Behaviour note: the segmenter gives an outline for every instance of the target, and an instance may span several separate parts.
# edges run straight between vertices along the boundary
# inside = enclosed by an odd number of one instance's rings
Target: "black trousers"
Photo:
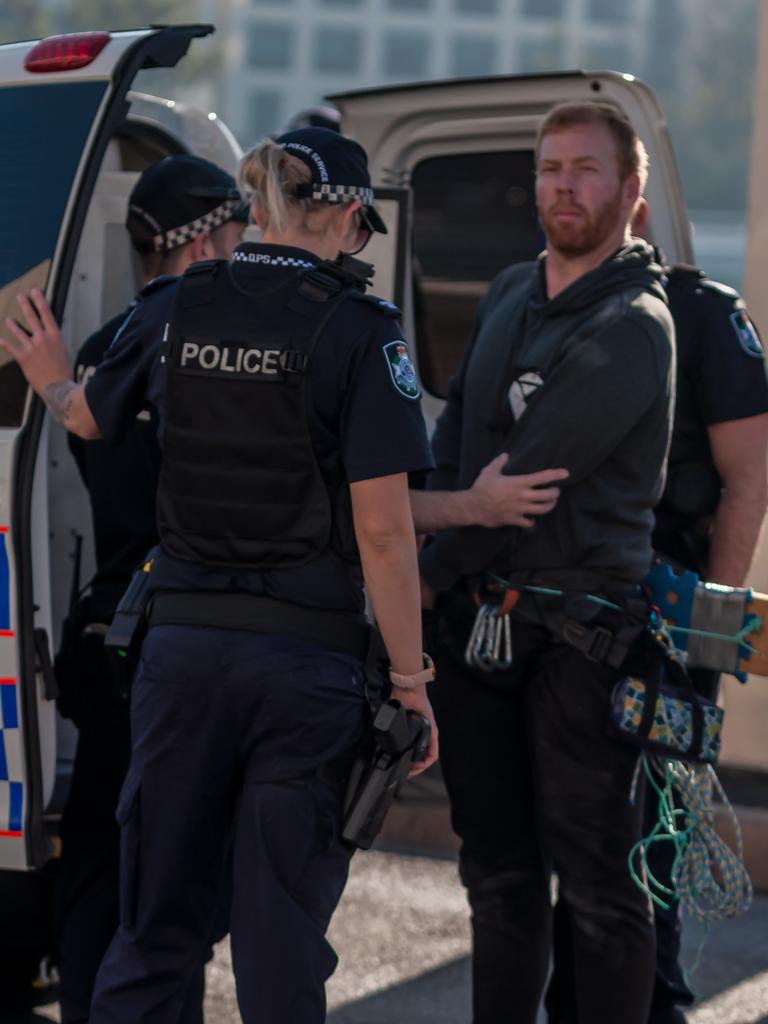
[[[679,1007],[692,1005],[694,997],[679,961],[682,935],[679,901],[667,899],[668,909],[653,905],[657,950],[656,969],[652,1002],[646,1024],[684,1024],[685,1018]],[[545,999],[549,1024],[579,1024],[576,1014],[571,933],[568,908],[565,900],[560,900],[555,909],[553,944],[553,967]],[[672,870],[675,853],[670,843],[653,843],[648,850],[648,866],[654,877],[668,888],[672,886]],[[698,694],[710,700],[717,700],[719,673],[705,669],[690,669],[689,674]],[[645,794],[643,834],[649,835],[658,821],[658,798],[650,787]]]
[[[630,878],[626,857],[641,833],[640,809],[627,800],[638,753],[606,735],[609,696],[620,673],[587,659],[573,648],[557,644],[540,626],[513,624],[514,665],[510,670],[490,675],[468,669],[459,655],[465,637],[450,636],[451,626],[438,618],[433,643],[438,660],[438,679],[431,694],[440,730],[442,766],[451,802],[453,826],[461,839],[460,868],[473,913],[473,1024],[535,1024],[550,961],[552,911],[550,881],[554,869],[571,912],[575,988],[580,1024],[646,1024],[653,985],[655,943],[650,903]]]

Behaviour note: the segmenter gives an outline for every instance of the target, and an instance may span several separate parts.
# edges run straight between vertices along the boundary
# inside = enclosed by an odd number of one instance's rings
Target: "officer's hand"
[[[5,327],[14,340],[0,337],[0,348],[17,361],[27,381],[37,393],[41,394],[50,384],[72,379],[71,365],[61,333],[42,292],[35,288],[28,296],[21,294],[16,297],[27,329],[12,318],[6,318]]]
[[[438,732],[433,711],[427,695],[427,688],[425,684],[413,689],[402,689],[393,685],[390,698],[400,701],[405,708],[415,711],[423,715],[430,721],[431,729],[430,739],[426,757],[421,761],[415,763],[409,772],[408,778],[415,777],[438,760],[439,753]]]
[[[505,475],[502,470],[509,458],[508,453],[503,453],[483,468],[467,494],[472,503],[475,524],[486,527],[511,526],[530,527],[534,525],[534,517],[545,514],[553,509],[560,495],[560,488],[545,486],[566,479],[570,473],[564,469],[551,469],[525,475]]]

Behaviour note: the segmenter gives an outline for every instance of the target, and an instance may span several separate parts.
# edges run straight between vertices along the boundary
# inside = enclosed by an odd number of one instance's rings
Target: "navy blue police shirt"
[[[157,439],[157,414],[152,408],[143,408],[128,424],[120,441],[112,446],[101,440],[85,441],[72,434],[68,434],[68,443],[90,497],[96,557],[96,572],[91,582],[90,614],[95,621],[109,622],[134,570],[157,540],[155,500],[160,463],[160,451]],[[108,322],[86,340],[75,358],[75,380],[86,385],[119,334],[133,315],[140,296],[128,309]]]
[[[713,514],[719,501],[722,484],[715,467],[708,435],[708,426],[746,418],[768,412],[768,378],[764,353],[757,331],[748,316],[743,300],[733,288],[710,280],[696,267],[678,265],[668,269],[667,293],[676,331],[677,353],[676,404],[665,492],[656,511],[657,523],[654,539],[656,549],[686,563],[678,544],[680,532],[695,526],[699,520]]]
[[[85,393],[88,405],[99,427],[102,439],[110,446],[119,444],[131,428],[137,415],[147,408],[153,409],[159,418],[158,433],[162,434],[163,381],[160,358],[160,348],[166,323],[169,319],[175,293],[176,277],[166,276],[154,279],[142,290],[99,366],[85,383]]]
[[[177,559],[162,551],[156,561],[153,577],[159,589],[206,589],[260,593],[294,603],[358,612],[364,607],[361,571],[354,538],[348,483],[402,473],[414,473],[431,469],[434,463],[421,410],[420,395],[408,349],[394,306],[371,295],[343,302],[317,341],[309,372],[312,400],[309,423],[310,436],[334,509],[334,545],[307,564],[292,569],[263,572],[234,567],[225,569]],[[161,330],[149,344],[143,328],[140,310],[86,387],[86,398],[103,437],[109,441],[122,437],[126,423],[149,395],[159,401],[162,448],[163,369],[158,357]],[[238,285],[255,296],[263,289],[272,290],[319,262],[311,252],[292,247],[244,243],[235,252],[231,269]],[[110,378],[123,377],[118,396],[110,398]],[[160,289],[169,294],[168,313],[175,288]]]

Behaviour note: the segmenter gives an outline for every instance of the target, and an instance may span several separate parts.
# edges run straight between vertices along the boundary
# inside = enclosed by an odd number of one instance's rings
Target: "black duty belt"
[[[340,612],[312,609],[262,596],[244,593],[209,591],[160,591],[153,596],[149,617],[149,626],[170,625],[189,625],[249,631],[265,634],[283,635],[310,641],[321,646],[348,653],[365,662],[369,647],[371,628],[364,619],[350,616]]]

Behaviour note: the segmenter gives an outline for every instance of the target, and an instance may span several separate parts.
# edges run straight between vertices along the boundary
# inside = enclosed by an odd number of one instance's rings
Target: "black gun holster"
[[[354,848],[369,849],[380,830],[398,787],[406,778],[413,763],[425,757],[430,737],[430,721],[416,712],[407,710],[398,700],[388,700],[380,705],[373,719],[368,744],[353,766],[345,796],[341,839]]]
[[[143,563],[134,573],[130,583],[119,603],[104,641],[105,648],[112,655],[133,666],[138,663],[139,651],[147,630],[149,606],[153,595],[151,580],[151,574],[154,553],[156,549],[152,549]]]

